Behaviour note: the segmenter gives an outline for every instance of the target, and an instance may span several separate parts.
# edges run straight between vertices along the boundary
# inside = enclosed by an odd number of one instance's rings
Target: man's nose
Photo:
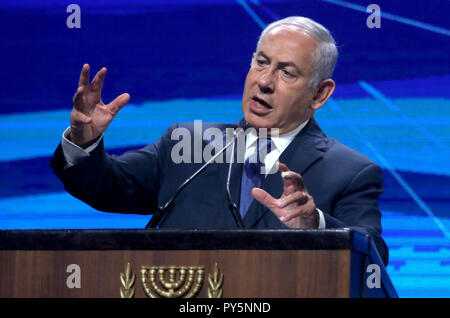
[[[258,79],[257,83],[262,93],[268,94],[273,93],[275,87],[274,85],[273,76],[272,72],[268,71],[264,72],[263,72]]]

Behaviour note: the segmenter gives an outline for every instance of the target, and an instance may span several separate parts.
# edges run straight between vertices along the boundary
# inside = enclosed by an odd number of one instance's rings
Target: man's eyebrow
[[[262,51],[259,51],[257,55],[259,56],[260,55],[264,57],[266,59],[270,61],[272,60]]]
[[[293,62],[289,61],[285,61],[287,62],[279,62],[278,65],[280,67],[285,67],[290,66],[295,68],[298,73],[302,73],[302,72],[298,66]],[[259,56],[260,55],[266,59],[270,62],[271,60],[263,51],[259,51],[257,55]]]

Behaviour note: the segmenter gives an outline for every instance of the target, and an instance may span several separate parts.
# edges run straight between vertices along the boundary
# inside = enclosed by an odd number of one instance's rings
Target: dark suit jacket
[[[180,140],[171,140],[172,130],[178,127],[185,127],[193,134],[193,123],[172,124],[160,140],[141,149],[127,152],[120,156],[110,156],[104,151],[103,142],[92,152],[90,157],[72,167],[64,169],[65,160],[60,146],[56,149],[50,165],[69,193],[98,210],[109,212],[151,214],[160,206],[164,205],[180,185],[200,167],[203,163],[174,163],[171,159],[171,149]],[[285,164],[292,170],[301,174],[308,192],[313,196],[316,206],[324,212],[326,228],[348,227],[353,226],[363,228],[374,240],[380,254],[387,265],[388,250],[381,236],[381,214],[378,208],[378,197],[383,192],[381,169],[368,158],[324,134],[313,117],[280,156],[279,161]],[[226,193],[226,183],[228,164],[222,163],[214,163],[209,166],[181,191],[160,224],[160,228],[236,228]],[[245,228],[287,228],[269,209],[254,200],[244,219]],[[276,198],[281,196],[283,187],[280,173],[268,175],[261,187]],[[232,165],[230,188],[233,201],[239,204],[242,164]],[[203,129],[214,127],[224,130],[237,125],[214,123],[203,123]],[[204,141],[204,147],[210,141]]]

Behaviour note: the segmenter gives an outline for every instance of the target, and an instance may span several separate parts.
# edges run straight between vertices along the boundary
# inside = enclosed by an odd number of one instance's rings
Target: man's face
[[[242,106],[245,119],[250,125],[256,128],[280,128],[279,133],[282,134],[291,131],[315,113],[311,106],[314,96],[314,90],[308,87],[314,73],[313,54],[318,45],[316,40],[302,32],[281,26],[273,29],[264,36],[258,50],[253,57],[252,64],[246,78],[243,96]]]

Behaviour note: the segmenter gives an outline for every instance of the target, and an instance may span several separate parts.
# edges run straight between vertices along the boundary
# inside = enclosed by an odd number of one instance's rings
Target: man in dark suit
[[[333,38],[323,26],[309,19],[301,17],[290,17],[270,24],[262,33],[245,82],[242,104],[244,119],[237,124],[202,123],[200,137],[210,128],[226,134],[227,129],[246,126],[254,128],[245,135],[244,163],[232,164],[213,162],[183,188],[167,208],[159,226],[182,228],[236,228],[236,218],[247,228],[335,228],[352,226],[361,228],[372,237],[385,263],[388,259],[388,250],[381,236],[381,214],[378,208],[378,198],[382,191],[381,169],[369,159],[335,140],[327,137],[320,129],[313,116],[334,92],[335,84],[331,77],[337,58],[337,51]],[[211,144],[211,140],[196,140],[196,126],[190,123],[172,125],[160,140],[142,149],[128,152],[120,156],[110,156],[104,151],[102,135],[116,114],[131,98],[124,93],[105,106],[100,97],[106,69],[101,69],[89,85],[89,65],[84,65],[81,72],[79,86],[73,100],[74,106],[71,116],[71,125],[66,131],[62,142],[55,153],[50,165],[71,194],[99,210],[115,212],[151,214],[168,202],[179,186],[204,163],[174,160],[181,135],[189,136],[191,145],[200,142],[202,150]],[[261,136],[259,130],[278,128],[278,135]],[[228,167],[230,170],[230,197],[227,196]],[[259,157],[261,145],[268,147],[263,157]],[[234,211],[230,201],[237,204],[239,212]],[[255,173],[256,169],[263,166],[265,173]],[[276,170],[282,173],[267,173]]]

